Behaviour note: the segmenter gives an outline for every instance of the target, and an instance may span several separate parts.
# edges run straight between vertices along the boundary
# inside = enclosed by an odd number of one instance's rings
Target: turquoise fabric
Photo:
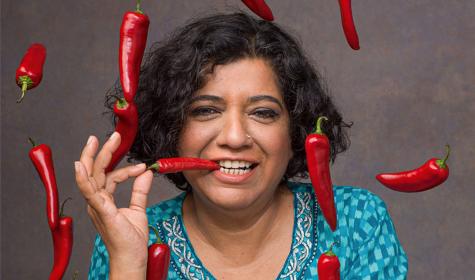
[[[338,241],[340,245],[333,248],[341,263],[341,279],[406,279],[408,264],[406,255],[398,239],[391,219],[383,201],[374,194],[364,189],[347,186],[334,186],[334,192],[337,210],[338,228],[333,233],[324,219],[316,201],[311,184],[290,182],[289,187],[294,195],[294,219],[293,242],[287,259],[277,279],[318,279],[317,272],[317,265],[318,257],[327,250],[334,241]],[[168,244],[171,250],[171,261],[167,279],[215,279],[211,273],[205,268],[193,250],[182,221],[181,210],[182,204],[185,194],[183,193],[172,199],[162,202],[147,209],[149,223],[155,225],[159,230],[160,238]],[[99,235],[96,239],[92,255],[88,279],[108,279],[109,268],[108,263],[108,253]],[[157,238],[151,230],[149,244],[153,243]]]

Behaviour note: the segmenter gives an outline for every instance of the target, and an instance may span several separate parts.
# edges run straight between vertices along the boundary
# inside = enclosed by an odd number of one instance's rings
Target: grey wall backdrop
[[[409,257],[409,279],[471,279],[474,270],[468,267],[475,263],[475,221],[474,217],[475,179],[475,50],[475,0],[461,0],[353,1],[354,18],[360,36],[361,50],[356,52],[348,48],[341,29],[337,0],[266,0],[274,12],[276,21],[297,36],[326,79],[334,99],[346,119],[355,123],[351,131],[352,147],[338,158],[332,169],[335,184],[361,186],[381,196],[386,202],[401,241]],[[104,95],[118,77],[118,32],[123,13],[135,7],[133,0],[3,0],[1,10],[1,228],[1,279],[47,279],[52,263],[52,242],[45,216],[45,197],[43,187],[28,157],[28,136],[50,145],[53,151],[60,198],[73,197],[65,212],[74,218],[75,243],[66,279],[71,279],[73,272],[78,269],[80,279],[86,279],[95,230],[86,212],[85,203],[75,185],[73,166],[89,134],[96,135],[103,141],[113,126],[102,116]],[[148,45],[160,39],[192,17],[214,11],[248,10],[239,0],[154,0],[144,0],[142,6],[151,19]],[[442,186],[426,192],[410,194],[394,192],[383,187],[373,177],[379,172],[415,168],[430,158],[443,156],[445,143],[451,143],[450,177]],[[48,50],[42,85],[30,92],[22,104],[15,104],[19,91],[14,81],[15,71],[22,56],[31,42],[42,42]],[[157,178],[149,204],[154,204],[177,194],[173,187],[163,179]],[[116,195],[119,205],[127,205],[131,187],[130,182],[118,188]]]

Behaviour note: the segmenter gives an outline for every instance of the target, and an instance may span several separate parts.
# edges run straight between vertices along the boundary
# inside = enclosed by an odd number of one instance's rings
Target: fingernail
[[[145,167],[145,163],[141,163],[134,166],[136,167],[133,168],[138,169],[143,169]]]
[[[118,137],[118,133],[116,132],[115,132],[110,136],[110,140],[114,140]]]
[[[90,136],[89,137],[87,141],[87,145],[91,144],[93,139],[92,135]]]
[[[78,172],[79,172],[80,164],[80,163],[76,161],[77,162],[74,162],[75,167],[75,171]]]

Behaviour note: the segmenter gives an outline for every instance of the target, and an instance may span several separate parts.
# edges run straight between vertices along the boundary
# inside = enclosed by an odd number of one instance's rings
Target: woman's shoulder
[[[181,212],[183,200],[186,194],[184,191],[176,196],[170,199],[162,201],[158,203],[147,208],[146,213],[148,218],[149,224],[155,224],[164,220],[167,220],[173,217],[181,215]]]

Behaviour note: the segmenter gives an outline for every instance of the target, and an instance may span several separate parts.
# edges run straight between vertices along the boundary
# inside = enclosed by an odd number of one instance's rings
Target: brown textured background
[[[409,257],[409,279],[470,279],[474,273],[470,267],[475,263],[475,221],[474,217],[475,177],[475,0],[353,1],[353,11],[362,49],[356,53],[347,46],[341,29],[337,0],[267,0],[274,12],[277,22],[298,36],[308,54],[315,62],[327,81],[333,97],[346,119],[355,123],[351,131],[352,147],[338,158],[332,170],[335,184],[359,186],[373,191],[386,201],[401,242]],[[1,0],[1,223],[1,279],[46,279],[52,263],[52,243],[45,216],[45,197],[42,185],[27,155],[30,148],[27,136],[52,146],[61,200],[69,196],[74,198],[65,211],[74,218],[75,245],[66,278],[70,280],[74,270],[79,270],[80,279],[86,279],[95,230],[85,210],[85,202],[76,188],[73,173],[73,161],[77,159],[88,136],[93,133],[103,140],[112,127],[102,115],[104,94],[118,77],[118,32],[123,13],[135,7],[132,0],[75,1],[55,0]],[[213,11],[247,10],[239,0],[170,0],[152,1],[144,0],[142,6],[151,19],[148,44],[161,39],[176,27],[183,24],[191,17]],[[451,143],[452,152],[450,160],[451,176],[445,184],[430,191],[413,194],[398,193],[384,188],[373,178],[377,172],[415,168],[430,158],[443,156],[445,143]],[[21,105],[15,103],[19,91],[14,82],[15,69],[29,44],[36,41],[44,43],[48,50],[43,82],[38,88],[31,91]],[[166,181],[157,178],[150,202],[154,204],[177,193]],[[127,205],[130,193],[130,184],[125,184],[117,190],[119,205]]]

